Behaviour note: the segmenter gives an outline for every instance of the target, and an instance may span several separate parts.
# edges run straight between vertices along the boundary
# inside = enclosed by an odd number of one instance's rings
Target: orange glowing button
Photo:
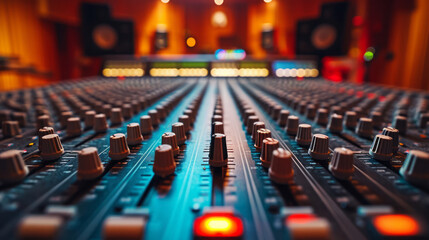
[[[310,222],[316,219],[316,216],[312,214],[308,214],[302,213],[304,214],[293,214],[287,217],[286,220],[286,224],[297,223],[302,223],[302,224]]]
[[[381,234],[387,236],[410,236],[419,234],[420,231],[418,222],[413,218],[409,216],[405,215],[397,214],[393,214],[387,215],[376,216],[373,221],[374,226],[377,231]]]
[[[197,237],[215,237],[215,238],[219,237],[238,238],[242,236],[243,232],[243,224],[241,219],[229,213],[209,213],[197,218],[194,223],[194,235]]]

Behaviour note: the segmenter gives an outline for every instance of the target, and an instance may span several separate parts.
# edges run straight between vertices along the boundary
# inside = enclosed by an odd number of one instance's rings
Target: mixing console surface
[[[0,119],[2,130],[0,145],[0,239],[263,239],[429,239],[429,200],[429,93],[368,85],[341,84],[318,80],[304,80],[268,78],[133,78],[122,80],[102,78],[89,78],[40,88],[0,93]]]

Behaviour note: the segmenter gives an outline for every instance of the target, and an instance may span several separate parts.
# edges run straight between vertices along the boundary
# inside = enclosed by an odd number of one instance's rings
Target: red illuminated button
[[[208,213],[202,216],[197,218],[194,223],[194,234],[196,238],[241,238],[243,234],[243,224],[241,219],[228,212],[216,212],[212,213]]]
[[[292,239],[331,239],[331,231],[329,222],[325,218],[320,218],[312,214],[306,213],[299,213],[295,214],[292,214],[287,217],[285,223],[288,229]]]
[[[388,215],[383,215],[377,216],[373,218],[373,225],[376,231],[380,234],[386,236],[412,236],[420,234],[420,228],[417,220],[412,217],[407,215],[397,214],[390,214]]]

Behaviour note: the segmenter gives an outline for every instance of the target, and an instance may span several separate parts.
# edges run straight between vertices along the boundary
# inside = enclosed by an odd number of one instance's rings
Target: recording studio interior
[[[0,0],[0,239],[80,239],[84,240],[179,239],[305,240],[326,239],[429,239],[429,0],[64,0]]]

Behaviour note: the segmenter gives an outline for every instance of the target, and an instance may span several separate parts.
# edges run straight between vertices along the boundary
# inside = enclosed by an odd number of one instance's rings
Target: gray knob
[[[375,137],[372,145],[370,149],[369,153],[374,159],[382,161],[387,161],[391,159],[393,155],[393,147],[392,149],[393,140],[391,137],[384,135],[379,134]]]
[[[384,135],[388,136],[392,138],[392,150],[393,154],[396,154],[399,148],[399,131],[397,129],[390,127],[386,127],[388,128],[384,128],[382,132],[382,135]]]
[[[329,164],[329,169],[333,175],[337,178],[345,180],[347,179],[353,174],[354,170],[354,152],[346,148],[335,148],[332,156],[331,161]]]
[[[262,142],[262,148],[260,158],[263,167],[268,168],[270,167],[272,156],[273,151],[279,147],[279,141],[273,138],[264,138]]]
[[[427,188],[429,185],[429,153],[417,150],[411,150],[408,154],[399,172],[406,180],[414,184],[423,186]]]
[[[329,158],[330,153],[329,148],[329,137],[325,135],[321,134],[314,134],[308,151],[309,155],[314,159],[319,160],[328,160]]]
[[[174,173],[176,166],[176,164],[174,160],[174,155],[173,150],[171,146],[167,144],[162,144],[155,149],[155,156],[153,168],[153,172],[158,176],[163,177],[163,178],[170,175]]]
[[[8,184],[18,182],[24,179],[27,175],[29,171],[22,157],[20,152],[17,150],[9,150],[4,152],[0,153],[0,182]]]
[[[142,140],[143,142],[143,137],[141,133],[140,125],[137,123],[131,123],[127,125],[127,144],[131,146],[141,144]]]
[[[300,146],[309,146],[312,140],[312,129],[311,125],[307,124],[299,124],[298,131],[295,139]]]
[[[294,171],[292,167],[292,155],[289,151],[282,149],[284,148],[279,148],[275,150],[274,150],[272,154],[272,159],[271,164],[269,170],[269,176],[272,181],[277,183],[280,184],[285,184],[294,178],[293,177]]]
[[[113,160],[122,160],[126,158],[130,153],[130,149],[129,149],[127,144],[125,135],[121,133],[117,133],[110,136],[110,144],[109,157]]]
[[[78,154],[78,167],[77,176],[79,180],[91,180],[96,178],[102,175],[104,168],[101,162],[98,152],[97,148],[93,147],[89,147],[82,149]]]

